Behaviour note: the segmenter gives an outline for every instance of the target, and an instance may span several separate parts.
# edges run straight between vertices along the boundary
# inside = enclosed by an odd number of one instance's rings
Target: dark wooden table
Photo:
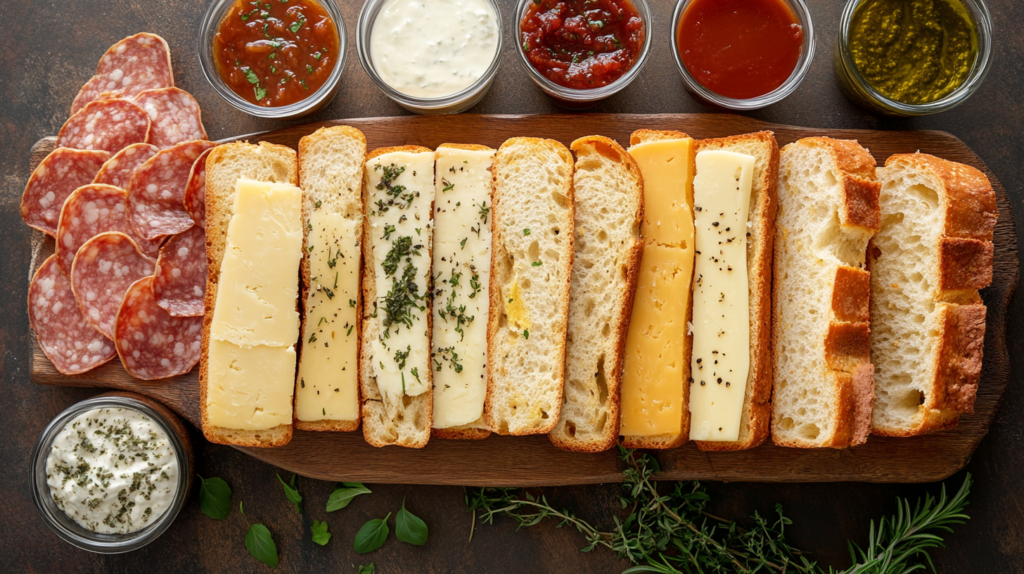
[[[131,554],[105,557],[79,551],[58,540],[39,519],[29,489],[29,454],[42,428],[61,410],[100,391],[36,386],[28,378],[29,344],[25,301],[30,250],[29,231],[19,216],[20,196],[28,178],[29,147],[40,137],[57,133],[80,86],[89,78],[103,50],[123,37],[143,30],[163,34],[172,48],[176,84],[198,98],[211,139],[283,127],[281,122],[258,121],[237,112],[221,100],[204,79],[195,52],[196,35],[206,2],[105,0],[1,0],[0,7],[7,27],[0,57],[0,132],[3,142],[0,276],[6,292],[0,298],[0,357],[5,385],[0,396],[0,525],[1,571],[172,572],[267,571],[244,550],[245,520],[236,512],[226,521],[212,521],[201,514],[195,493],[171,529],[151,546]],[[354,572],[357,565],[375,562],[378,572],[619,572],[627,566],[606,551],[578,552],[583,541],[575,531],[547,524],[516,533],[510,522],[478,527],[471,543],[462,487],[369,486],[375,492],[332,514],[323,512],[332,484],[298,478],[308,511],[300,517],[288,505],[271,467],[229,447],[210,445],[192,428],[200,474],[227,479],[250,519],[266,523],[277,539],[283,572]],[[993,66],[984,85],[967,104],[951,112],[915,120],[878,119],[851,105],[838,90],[832,71],[833,47],[842,0],[809,0],[818,41],[813,69],[799,90],[785,101],[751,116],[779,123],[833,128],[934,129],[950,131],[971,146],[1003,183],[1014,206],[1018,229],[1024,229],[1024,66],[1023,4],[1012,0],[990,0],[996,35]],[[967,468],[977,480],[968,511],[972,520],[948,538],[949,548],[932,553],[939,572],[986,573],[1024,571],[1024,416],[1024,389],[1011,383],[990,431]],[[781,502],[794,523],[786,532],[794,546],[813,551],[816,559],[838,567],[849,565],[845,540],[866,541],[868,520],[894,511],[894,497],[937,492],[937,485],[787,484],[708,484],[716,515],[741,517]],[[692,99],[684,90],[670,53],[668,29],[673,0],[649,0],[654,16],[652,56],[640,78],[627,90],[597,106],[593,111],[642,113],[715,112]],[[513,0],[500,0],[506,22],[506,49],[499,74],[488,96],[471,111],[478,113],[547,113],[559,110],[533,86],[516,61],[508,28]],[[404,114],[403,110],[379,93],[361,70],[351,41],[341,89],[332,105],[305,121]],[[431,534],[425,548],[416,548],[391,539],[382,549],[363,557],[351,550],[354,534],[366,520],[397,511],[405,497],[410,510],[427,520]],[[543,489],[552,503],[573,508],[597,525],[610,526],[618,507],[615,485]],[[1016,380],[1020,380],[1024,319],[1019,296],[1012,304],[1007,337]],[[327,518],[334,537],[326,547],[315,546],[308,537],[311,520]],[[338,0],[352,37],[361,1]],[[948,481],[954,489],[963,478],[963,471]]]

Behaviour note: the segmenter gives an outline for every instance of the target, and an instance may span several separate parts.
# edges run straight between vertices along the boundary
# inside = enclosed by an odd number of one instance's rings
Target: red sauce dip
[[[339,52],[337,28],[327,13],[319,4],[310,0],[266,0],[258,1],[238,0],[221,21],[213,41],[213,53],[218,74],[235,93],[250,103],[266,107],[286,106],[306,99],[325,84],[337,62]]]
[[[677,32],[678,51],[685,67],[698,83],[721,96],[737,99],[748,99],[764,95],[776,89],[788,79],[795,68],[800,55],[804,37],[803,30],[791,8],[782,0],[693,0],[686,8],[681,18]]]
[[[639,12],[629,0],[534,0],[520,22],[520,46],[531,65],[544,76],[556,84],[572,89],[590,89],[608,85],[622,76],[637,62],[645,39],[645,28]]]

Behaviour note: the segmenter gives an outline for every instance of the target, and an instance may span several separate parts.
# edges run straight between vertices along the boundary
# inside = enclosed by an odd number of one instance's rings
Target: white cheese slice
[[[369,233],[375,269],[375,285],[377,293],[376,317],[369,320],[378,321],[380,334],[368,350],[377,385],[381,393],[393,396],[417,396],[430,390],[430,331],[428,325],[429,302],[427,297],[431,270],[430,251],[433,227],[431,209],[434,197],[434,155],[432,151],[416,152],[399,151],[381,155],[366,162],[367,188],[369,192]]]
[[[694,181],[695,229],[695,255],[693,305],[692,309],[693,345],[691,364],[691,384],[689,408],[691,413],[690,440],[733,441],[738,439],[744,396],[749,368],[749,299],[746,257],[748,210],[754,162],[753,156],[724,151],[706,151],[696,154],[696,173]]]
[[[207,420],[214,427],[252,431],[269,429],[292,423],[292,396],[296,359],[294,347],[272,347],[260,346],[246,347],[214,339],[209,342],[207,397]]]
[[[433,428],[442,429],[467,425],[484,428],[481,420],[486,394],[487,332],[491,243],[490,216],[492,180],[491,168],[495,154],[495,150],[471,150],[443,147],[436,151],[435,224],[433,251],[433,328],[432,332],[433,394]]]

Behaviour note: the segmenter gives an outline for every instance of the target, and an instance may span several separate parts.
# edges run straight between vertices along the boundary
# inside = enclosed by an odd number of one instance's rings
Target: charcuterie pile
[[[215,144],[207,140],[198,103],[190,94],[174,86],[169,47],[161,37],[142,32],[118,42],[102,56],[94,77],[82,87],[71,108],[71,115],[58,134],[57,147],[32,173],[22,198],[21,212],[26,224],[55,238],[55,253],[37,270],[29,290],[29,319],[42,349],[60,373],[71,375],[86,372],[119,356],[128,374],[144,380],[168,378],[189,372],[200,358],[206,275],[204,204],[206,155]]]

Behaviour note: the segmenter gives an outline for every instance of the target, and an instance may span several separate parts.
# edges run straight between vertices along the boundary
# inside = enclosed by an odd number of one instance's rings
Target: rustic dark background
[[[99,391],[35,386],[28,378],[29,341],[25,300],[30,251],[29,230],[19,217],[20,196],[28,177],[29,148],[39,138],[57,133],[80,86],[90,77],[103,50],[123,37],[143,30],[163,34],[172,48],[176,84],[198,98],[211,139],[283,127],[285,123],[254,120],[232,109],[217,96],[202,75],[195,49],[199,23],[208,2],[115,0],[1,0],[0,9],[6,23],[0,60],[0,133],[4,147],[0,193],[0,276],[6,292],[0,299],[0,348],[4,385],[0,398],[0,523],[1,571],[172,572],[267,571],[244,550],[245,519],[235,513],[226,521],[212,521],[201,514],[194,494],[173,527],[151,546],[127,555],[103,557],[79,551],[59,541],[36,514],[29,488],[29,454],[42,428],[61,410]],[[333,484],[298,478],[308,511],[301,517],[291,510],[274,475],[275,469],[229,447],[206,444],[193,428],[200,474],[227,479],[250,519],[266,523],[277,540],[283,572],[355,572],[356,566],[374,561],[378,572],[619,572],[628,565],[607,552],[579,553],[583,541],[575,531],[547,524],[516,533],[510,522],[478,527],[468,543],[470,524],[461,487],[368,485],[375,493],[358,498],[346,509],[329,515],[323,510]],[[838,92],[831,61],[842,0],[809,0],[817,39],[816,56],[809,76],[797,92],[782,103],[749,115],[772,122],[829,128],[934,129],[952,132],[973,148],[1003,183],[1015,210],[1018,229],[1024,228],[1024,125],[1024,33],[1024,4],[1011,0],[990,0],[996,34],[994,64],[984,85],[964,106],[937,116],[912,120],[880,119],[853,106]],[[1024,450],[1024,390],[1017,386],[1022,350],[1020,297],[1012,303],[1007,337],[1014,375],[990,431],[967,468],[977,480],[968,511],[972,520],[948,537],[948,549],[932,552],[938,572],[985,573],[1024,571]],[[813,551],[815,559],[841,568],[849,564],[845,540],[866,541],[869,520],[894,511],[894,498],[938,491],[936,485],[810,484],[709,484],[713,513],[740,518],[755,511],[766,513],[779,501],[795,523],[786,532],[794,546]],[[641,113],[714,112],[685,93],[668,46],[672,0],[649,0],[654,15],[652,56],[640,78],[629,89],[597,106],[593,111]],[[478,113],[546,113],[559,111],[531,83],[515,58],[510,30],[512,0],[502,0],[507,44],[498,76],[488,96],[471,111]],[[353,39],[337,100],[307,121],[405,114],[374,88],[359,66]],[[361,557],[352,550],[353,535],[366,520],[398,510],[404,497],[411,511],[425,519],[432,533],[425,547],[415,548],[392,539],[375,553]],[[553,503],[575,508],[581,516],[608,528],[618,508],[615,485],[543,489]],[[308,530],[313,519],[327,519],[334,537],[325,548],[311,543]],[[351,39],[361,1],[339,0]],[[954,490],[964,477],[961,471],[947,482]]]

